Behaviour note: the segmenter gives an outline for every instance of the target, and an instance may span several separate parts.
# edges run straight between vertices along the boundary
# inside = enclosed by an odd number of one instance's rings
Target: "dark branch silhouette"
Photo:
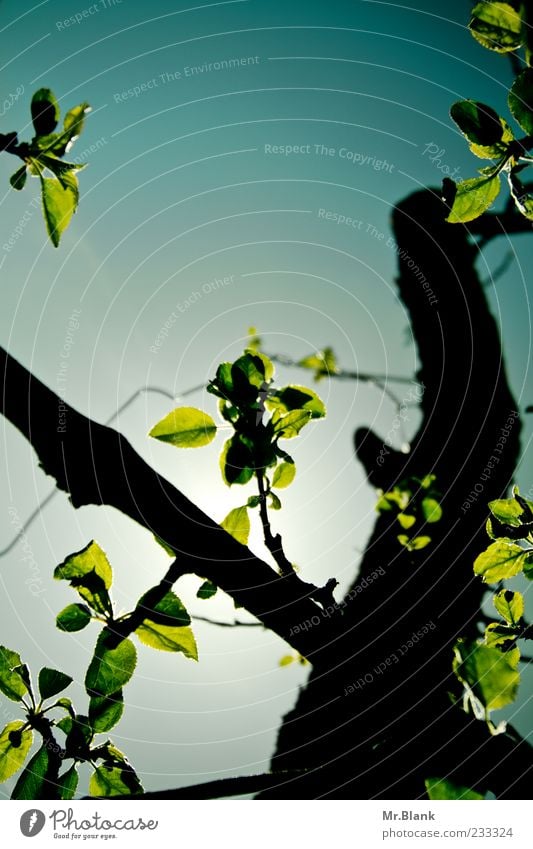
[[[421,404],[422,421],[407,455],[393,449],[383,438],[361,427],[355,435],[356,452],[371,485],[388,490],[406,478],[435,474],[442,497],[443,519],[421,531],[433,537],[430,547],[411,553],[398,543],[399,524],[383,514],[377,520],[360,567],[359,575],[348,593],[342,617],[333,621],[339,630],[330,650],[330,668],[315,668],[294,709],[287,716],[279,734],[272,769],[322,769],[322,795],[340,798],[423,798],[425,778],[447,776],[459,784],[511,798],[529,798],[533,760],[530,747],[513,731],[491,737],[485,725],[454,706],[450,694],[460,701],[461,691],[452,673],[453,646],[458,636],[476,638],[484,586],[471,570],[474,559],[488,544],[484,528],[489,500],[503,496],[513,476],[519,454],[520,423],[516,403],[507,384],[497,325],[491,314],[474,264],[480,252],[470,233],[492,238],[506,231],[525,232],[530,224],[516,215],[483,216],[468,227],[445,223],[445,210],[438,191],[422,191],[409,196],[394,210],[392,222],[399,260],[398,293],[408,312],[421,363],[416,379],[426,388]],[[307,799],[313,790],[305,774],[292,789]],[[261,798],[280,795],[273,790],[262,793]]]

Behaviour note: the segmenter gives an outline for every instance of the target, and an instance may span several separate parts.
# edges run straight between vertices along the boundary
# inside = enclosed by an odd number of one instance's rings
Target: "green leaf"
[[[67,688],[73,680],[71,677],[59,671],[45,667],[39,671],[38,683],[40,695],[43,700],[50,698]]]
[[[477,557],[474,563],[474,573],[481,576],[486,583],[493,583],[510,578],[518,574],[524,567],[528,560],[528,552],[515,543],[500,540],[493,543],[481,554]]]
[[[44,744],[30,760],[19,777],[10,798],[20,800],[25,799],[34,800],[43,798],[42,793],[45,784],[49,761],[48,750]]]
[[[149,436],[182,448],[192,448],[201,447],[212,442],[216,435],[217,427],[211,416],[201,410],[190,407],[180,407],[171,412],[149,431]]]
[[[73,764],[63,775],[59,776],[57,784],[60,799],[65,800],[70,800],[74,797],[78,784],[78,774],[76,764]]]
[[[415,537],[411,539],[406,535],[398,535],[398,541],[405,547],[410,551],[421,550],[431,543],[431,537],[423,535]]]
[[[484,796],[467,787],[455,784],[448,779],[436,778],[430,778],[425,780],[425,785],[429,799],[433,801],[442,800],[484,800]]]
[[[143,788],[139,780],[133,770],[122,767],[112,766],[107,766],[104,764],[96,769],[91,777],[89,785],[89,792],[91,796],[113,797],[118,796],[126,796],[139,794],[143,792]]]
[[[488,625],[485,630],[485,642],[488,646],[493,647],[502,646],[506,644],[510,644],[517,639],[518,635],[515,629],[507,625],[500,622],[495,622]]]
[[[73,725],[73,717],[69,716],[64,716],[63,718],[55,723],[57,728],[59,728],[67,736],[71,733]]]
[[[88,668],[85,679],[85,686],[90,696],[109,696],[120,690],[131,678],[135,669],[137,657],[135,646],[128,638],[115,645],[116,639],[113,634],[104,629],[97,640],[94,656]]]
[[[506,621],[510,625],[515,626],[519,623],[523,616],[524,612],[524,600],[521,592],[514,592],[510,590],[502,590],[494,596],[493,601],[495,607],[498,612]]]
[[[100,751],[102,752],[101,756],[104,762],[108,765],[120,766],[128,764],[128,761],[124,753],[111,743],[111,741],[107,741],[102,748],[100,746]]]
[[[68,170],[58,173],[58,179],[65,190],[70,190],[74,199],[74,210],[75,212],[79,201],[79,185],[77,177],[73,170]]]
[[[11,175],[10,179],[10,183],[12,187],[16,190],[22,190],[26,184],[27,174],[27,167],[25,163],[24,165],[13,174]]]
[[[263,374],[264,382],[271,382],[275,373],[275,368],[273,363],[267,355],[253,347],[249,347],[245,349],[245,355],[249,355],[255,358],[255,365],[259,372]],[[260,361],[261,365],[256,361]],[[259,388],[261,388],[260,384]]]
[[[119,690],[111,696],[106,696],[100,697],[94,696],[90,699],[88,717],[90,725],[95,733],[104,733],[112,729],[121,719],[124,709],[123,691]]]
[[[270,492],[269,494],[270,502],[271,509],[278,510],[282,509],[282,504],[279,498],[274,492]]]
[[[272,481],[272,486],[276,488],[284,488],[289,486],[295,478],[296,468],[294,463],[283,462],[275,469]]]
[[[442,509],[438,501],[433,498],[427,497],[422,500],[421,507],[422,513],[426,522],[431,523],[437,523],[442,517]]]
[[[305,411],[310,413],[311,418],[315,419],[324,417],[326,414],[326,409],[324,404],[317,394],[313,390],[297,385],[289,385],[269,395],[266,401],[266,406],[271,410],[277,409],[282,412]]]
[[[249,497],[247,503],[247,507],[252,508],[256,508],[260,505],[261,501],[261,497],[260,496],[256,496],[255,495]]]
[[[55,97],[51,90],[47,88],[41,88],[33,95],[31,103],[31,110],[32,120],[36,136],[44,136],[53,132],[58,123],[60,112],[59,106]]]
[[[155,605],[149,601],[150,591],[149,591],[141,597],[138,604],[148,618],[157,623],[174,627],[181,627],[189,625],[191,621],[190,615],[182,602],[173,591],[169,591],[161,600],[157,601]]]
[[[502,136],[500,141],[495,144],[486,146],[469,142],[470,151],[480,158],[496,160],[500,159],[506,154],[509,144],[514,141],[514,135],[509,125],[501,116],[499,119],[502,129]]]
[[[455,647],[454,670],[457,676],[473,693],[489,711],[502,708],[514,701],[516,697],[520,680],[520,675],[515,668],[505,653],[496,648],[490,647],[481,643],[469,643],[459,640]]]
[[[533,68],[526,68],[515,80],[509,92],[508,101],[509,108],[514,118],[526,133],[533,134]]]
[[[43,152],[37,157],[40,163],[50,170],[57,178],[61,180],[61,176],[65,174],[65,173],[82,170],[86,167],[86,164],[80,164],[66,161],[58,157],[54,154]]]
[[[398,513],[397,517],[396,517],[401,527],[407,530],[414,525],[416,521],[416,517],[413,515],[402,513]]]
[[[216,594],[217,590],[217,586],[210,581],[208,579],[202,583],[196,594],[198,598],[203,600],[207,600],[211,598]]]
[[[274,433],[280,438],[289,439],[297,437],[304,426],[312,420],[312,414],[308,411],[298,409],[272,420]]]
[[[54,246],[58,247],[61,236],[68,227],[77,205],[77,195],[69,188],[65,188],[57,178],[47,178],[41,176],[41,181],[43,212],[48,233]]]
[[[62,708],[68,711],[71,716],[75,716],[74,712],[71,699],[63,697],[56,701],[55,706]]]
[[[67,557],[54,571],[54,578],[58,580],[69,580],[70,584],[93,609],[105,615],[113,613],[108,591],[112,583],[112,570],[106,555],[102,548],[95,541],[91,541],[84,549]]]
[[[64,608],[56,617],[56,625],[59,630],[70,632],[80,631],[88,625],[92,617],[91,610],[85,605],[77,604],[71,604]]]
[[[236,434],[228,440],[227,440],[223,448],[220,458],[220,466],[223,479],[228,486],[235,484],[239,484],[243,485],[249,482],[253,476],[255,463],[253,452],[241,434]]]
[[[60,135],[60,141],[54,148],[54,152],[62,155],[70,149],[75,141],[83,130],[85,117],[91,110],[90,105],[86,102],[72,108],[65,114],[63,131]]]
[[[231,396],[233,392],[233,380],[231,374],[232,364],[228,362],[224,362],[219,365],[217,369],[215,379],[210,382],[207,387],[207,391],[215,395],[224,401],[227,401]]]
[[[243,545],[247,545],[251,526],[248,511],[246,506],[242,506],[231,510],[224,520],[220,523],[222,528],[239,542]]]
[[[255,397],[258,391],[262,389],[265,383],[268,383],[272,378],[274,371],[273,365],[269,358],[260,352],[249,349],[231,365],[231,378],[234,389],[238,396],[251,397]],[[253,392],[249,391],[250,388],[254,390]]]
[[[73,718],[70,724],[70,728],[65,727],[67,735],[65,743],[66,757],[72,757],[81,760],[87,760],[89,755],[89,749],[94,733],[87,716],[79,714]]]
[[[14,721],[7,724],[0,734],[0,783],[4,782],[20,769],[31,747],[33,740],[33,732],[29,729],[22,730],[24,727],[24,722],[20,721]]]
[[[376,506],[377,512],[387,512],[396,508],[402,512],[408,507],[411,497],[410,491],[396,487],[391,491],[383,493],[384,492],[378,490],[379,496]]]
[[[161,651],[178,652],[182,653],[187,657],[198,661],[198,655],[197,646],[191,627],[177,627],[164,625],[154,622],[149,619],[145,619],[142,624],[136,629],[135,633],[141,642],[150,647]]]
[[[490,107],[472,100],[465,100],[453,104],[450,111],[451,116],[461,131],[469,141],[477,145],[488,146],[494,145],[502,139],[504,129],[497,113]]]
[[[522,24],[520,15],[509,3],[497,2],[480,2],[474,7],[469,25],[469,29],[476,40],[486,48],[501,53],[509,52],[517,49],[522,43]]]
[[[490,207],[499,193],[501,185],[499,175],[491,177],[484,176],[465,180],[455,185],[452,180],[446,178],[443,182],[443,189],[445,201],[451,208],[446,220],[451,223],[464,223],[476,219]]]
[[[0,691],[8,698],[16,702],[21,701],[28,691],[27,686],[21,674],[16,670],[22,666],[21,658],[18,654],[0,645]]]

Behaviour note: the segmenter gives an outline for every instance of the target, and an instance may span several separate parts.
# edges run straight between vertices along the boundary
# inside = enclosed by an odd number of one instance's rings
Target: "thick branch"
[[[166,542],[187,565],[187,570],[213,582],[258,619],[313,662],[319,661],[318,650],[323,640],[322,630],[328,627],[328,622],[321,622],[321,627],[305,630],[293,627],[320,615],[320,609],[310,598],[317,589],[294,574],[278,576],[272,568],[236,541],[142,459],[123,436],[111,428],[95,423],[66,404],[5,351],[0,348],[0,368],[3,373],[2,413],[31,443],[45,472],[55,478],[58,488],[68,493],[74,507],[92,504],[113,506]]]

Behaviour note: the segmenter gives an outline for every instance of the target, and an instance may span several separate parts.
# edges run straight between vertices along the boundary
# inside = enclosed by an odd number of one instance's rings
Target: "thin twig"
[[[260,622],[244,622],[236,620],[232,622],[224,622],[212,619],[208,617],[198,616],[193,614],[193,618],[194,620],[221,627],[226,627],[230,628],[237,627],[255,627],[264,628],[265,626]]]

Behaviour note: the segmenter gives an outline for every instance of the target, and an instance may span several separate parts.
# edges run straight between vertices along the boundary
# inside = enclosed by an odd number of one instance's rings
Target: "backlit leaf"
[[[289,486],[294,479],[296,472],[296,467],[294,463],[283,462],[276,467],[272,481],[272,486],[276,488],[284,488]]]
[[[113,634],[104,629],[98,638],[94,656],[88,668],[85,679],[85,686],[90,696],[109,696],[120,690],[131,678],[135,669],[137,657],[136,649],[130,639],[123,639],[119,644],[115,645],[116,639]]]
[[[444,199],[451,208],[446,220],[451,223],[466,223],[477,218],[490,207],[498,195],[501,185],[499,175],[491,177],[483,176],[465,180],[455,185],[452,181],[447,178],[443,181]]]
[[[38,679],[39,691],[42,699],[44,700],[52,697],[65,689],[69,686],[73,679],[69,676],[59,671],[45,667],[40,670]]]
[[[41,88],[33,95],[31,103],[31,110],[32,120],[36,136],[44,136],[52,133],[57,125],[59,119],[60,111],[58,103],[52,91],[47,88]]]
[[[455,646],[454,670],[461,681],[468,686],[485,707],[487,711],[503,708],[515,700],[520,682],[520,675],[505,653],[496,648],[490,647],[481,643],[466,643],[461,640]]]
[[[78,784],[78,774],[76,764],[73,764],[67,771],[60,776],[57,783],[58,787],[59,795],[62,800],[70,800],[74,797]]]
[[[34,800],[43,798],[42,793],[45,784],[49,761],[48,750],[44,744],[30,760],[19,777],[11,795],[11,799],[25,799]]]
[[[524,598],[520,592],[514,592],[510,590],[502,590],[494,596],[493,601],[495,607],[498,612],[505,619],[507,623],[514,626],[518,624],[523,616],[524,612]]]
[[[149,619],[145,619],[142,624],[136,629],[135,633],[141,642],[150,647],[161,651],[180,652],[190,659],[198,660],[198,654],[196,642],[191,627],[177,627],[162,625],[154,622]]]
[[[484,800],[484,796],[467,787],[456,784],[447,779],[441,778],[432,778],[424,780],[429,799],[434,801],[441,800]]]
[[[524,567],[528,559],[528,552],[515,543],[500,540],[493,543],[481,554],[477,557],[474,563],[474,573],[481,576],[486,583],[493,583],[510,578],[518,574]]]
[[[500,53],[506,53],[517,49],[522,44],[522,27],[520,14],[510,5],[504,2],[480,2],[473,8],[469,28],[473,36],[482,46]]]
[[[22,662],[19,654],[4,647],[0,646],[0,690],[5,696],[13,701],[20,701],[26,694],[28,690],[27,686],[21,674],[16,670],[22,667]]]
[[[515,80],[509,92],[508,101],[509,108],[514,118],[526,133],[533,134],[533,68],[526,68]]]
[[[56,617],[56,625],[58,629],[68,632],[75,632],[81,630],[87,626],[91,620],[92,616],[90,609],[86,605],[78,604],[71,604],[62,610]]]
[[[251,526],[248,511],[246,505],[232,509],[221,523],[221,527],[225,530],[239,542],[243,545],[247,545]]]
[[[103,764],[96,769],[91,777],[89,785],[89,792],[91,796],[111,797],[135,795],[143,792],[143,788],[139,780],[131,768],[124,767],[110,766]]]
[[[121,719],[124,709],[123,691],[119,690],[110,696],[104,696],[100,697],[94,696],[90,699],[88,716],[89,722],[95,733],[104,733],[112,729]]]
[[[48,233],[54,246],[58,247],[61,236],[68,227],[77,205],[78,200],[77,195],[70,187],[65,188],[57,178],[50,178],[41,176],[41,181],[43,213]]]

